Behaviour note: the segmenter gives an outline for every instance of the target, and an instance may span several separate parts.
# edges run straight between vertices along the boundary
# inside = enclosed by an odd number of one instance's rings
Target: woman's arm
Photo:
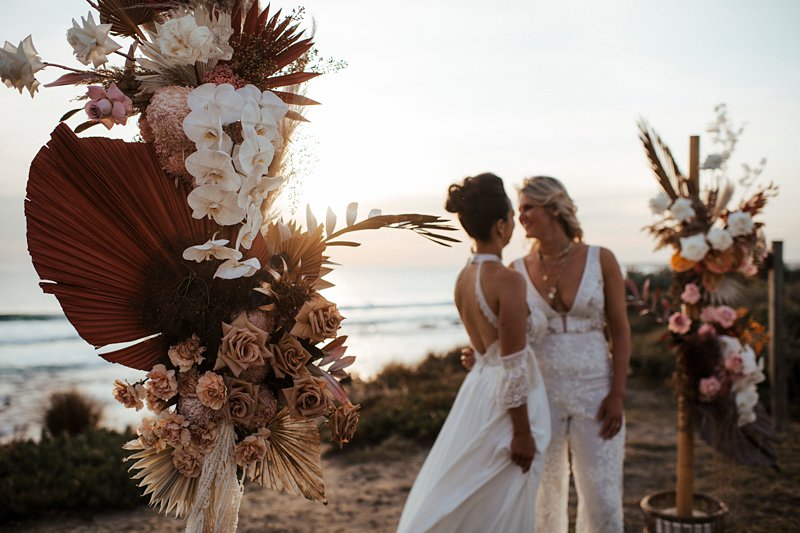
[[[498,334],[501,355],[517,359],[527,355],[518,353],[526,348],[527,342],[526,332],[527,316],[526,287],[524,279],[516,272],[508,271],[503,277],[500,287],[499,309],[498,316]],[[511,446],[512,462],[521,467],[524,473],[529,470],[536,451],[536,445],[531,433],[528,414],[527,402],[513,407],[509,407],[508,411],[512,421],[513,431]],[[509,372],[509,367],[521,362],[508,359],[504,361],[504,371]],[[504,379],[509,379],[508,373]]]
[[[625,299],[625,286],[620,267],[612,252],[603,248],[600,252],[600,259],[604,283],[605,303],[605,313],[610,339],[610,347],[612,359],[612,383],[610,392],[602,403],[596,417],[602,423],[600,434],[604,439],[610,439],[618,433],[622,426],[624,396],[631,348],[630,330]]]

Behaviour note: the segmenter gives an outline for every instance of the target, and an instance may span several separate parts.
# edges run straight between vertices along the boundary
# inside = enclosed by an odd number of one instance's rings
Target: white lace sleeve
[[[507,409],[526,404],[530,387],[530,378],[528,364],[528,350],[527,348],[519,352],[501,357],[504,372],[502,382],[500,388],[500,395],[499,399],[502,406]]]

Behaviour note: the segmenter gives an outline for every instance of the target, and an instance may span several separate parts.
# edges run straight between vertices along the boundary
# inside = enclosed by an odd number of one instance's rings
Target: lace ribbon
[[[528,396],[531,385],[528,361],[528,348],[527,348],[513,354],[502,356],[501,360],[503,367],[503,376],[501,385],[499,391],[499,400],[502,406],[507,409],[519,406],[527,403]]]

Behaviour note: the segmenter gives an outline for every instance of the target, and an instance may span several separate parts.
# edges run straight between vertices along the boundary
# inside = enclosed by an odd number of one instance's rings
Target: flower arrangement
[[[652,169],[663,191],[648,202],[652,211],[660,219],[646,228],[656,239],[656,249],[671,248],[673,252],[670,263],[673,279],[671,302],[665,300],[672,309],[666,313],[670,342],[679,357],[675,383],[681,396],[690,403],[701,435],[713,445],[743,462],[760,461],[762,456],[731,450],[730,442],[735,430],[720,430],[734,422],[736,427],[746,429],[752,435],[763,428],[745,428],[765,416],[758,402],[757,384],[764,381],[763,360],[758,357],[766,341],[765,329],[749,316],[747,308],[733,308],[743,282],[756,275],[767,254],[762,223],[756,220],[769,199],[778,192],[774,185],[763,186],[743,198],[735,208],[728,208],[735,192],[726,167],[743,128],[734,129],[728,118],[726,106],[720,105],[715,109],[717,117],[707,130],[719,151],[708,156],[700,167],[706,174],[711,185],[700,191],[698,180],[689,178],[680,171],[669,149],[645,122],[640,122],[640,135]],[[766,161],[762,160],[757,168],[743,166],[744,174],[737,182],[747,191],[761,172]],[[758,442],[768,461],[774,465],[774,457],[763,442]]]
[[[69,70],[47,86],[88,85],[85,106],[66,112],[63,121],[83,111],[87,119],[72,130],[61,122],[32,163],[26,205],[29,250],[45,291],[56,295],[76,330],[108,360],[148,372],[135,384],[116,380],[112,395],[127,408],[150,411],[137,430],[138,438],[127,444],[134,474],[153,505],[186,518],[188,531],[234,531],[245,478],[274,489],[325,502],[317,422],[328,423],[332,441],[340,447],[352,439],[358,424],[360,406],[352,404],[340,382],[356,357],[347,355],[340,311],[319,292],[332,285],[322,278],[331,271],[327,247],[359,245],[340,237],[358,230],[386,228],[407,229],[444,246],[456,240],[440,233],[454,229],[438,217],[414,214],[382,215],[377,209],[357,223],[357,203],[348,205],[345,227],[336,230],[337,216],[329,209],[323,224],[307,209],[305,227],[274,215],[274,200],[289,178],[284,158],[305,106],[318,104],[303,95],[303,83],[319,75],[313,41],[301,32],[302,9],[284,17],[249,0],[146,2],[138,0],[96,0],[99,25],[91,13],[67,31],[67,39],[84,70],[42,62],[29,36],[16,47],[7,42],[0,52],[0,76],[7,86],[35,94],[40,84],[34,75],[47,66]],[[75,136],[100,123],[109,129],[137,115],[143,143]],[[113,54],[124,57],[123,67],[109,65]],[[132,41],[126,54],[118,41]]]

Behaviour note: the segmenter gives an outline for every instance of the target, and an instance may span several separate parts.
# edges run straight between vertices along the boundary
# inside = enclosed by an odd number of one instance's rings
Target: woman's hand
[[[530,431],[518,433],[514,432],[511,443],[511,461],[522,468],[523,474],[528,472],[536,452],[536,446],[535,441]]]
[[[608,440],[614,437],[621,430],[623,421],[623,395],[617,392],[612,391],[602,401],[596,416],[596,421],[601,422],[601,428],[599,434],[603,439]]]
[[[474,365],[475,360],[474,355],[474,350],[469,346],[462,349],[460,358],[462,366],[468,371],[470,371]]]

